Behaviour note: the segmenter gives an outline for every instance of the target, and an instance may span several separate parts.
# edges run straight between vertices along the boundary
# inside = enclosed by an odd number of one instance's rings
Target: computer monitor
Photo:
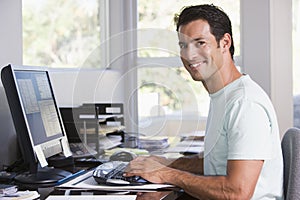
[[[16,132],[24,163],[29,168],[27,172],[16,177],[16,181],[22,184],[37,184],[47,186],[55,185],[58,181],[66,176],[70,175],[70,173],[62,170],[56,169],[52,167],[48,167],[48,159],[54,155],[63,154],[67,157],[72,155],[69,148],[67,139],[58,107],[56,102],[47,68],[39,68],[24,66],[16,66],[8,65],[2,69],[1,74],[2,81],[8,101]]]

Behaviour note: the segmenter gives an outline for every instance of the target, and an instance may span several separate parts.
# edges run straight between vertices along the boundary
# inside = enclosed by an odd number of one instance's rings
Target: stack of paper
[[[0,184],[0,196],[3,196],[13,194],[17,192],[18,190],[17,186],[13,185],[4,184]]]
[[[127,151],[135,154],[139,156],[144,155],[149,155],[149,152],[148,151],[144,149],[132,148],[115,148],[111,149],[105,150],[105,155],[111,156],[113,154],[120,151]]]
[[[204,142],[200,140],[185,140],[180,142],[173,147],[167,149],[165,152],[170,153],[200,153],[204,151]]]
[[[94,195],[96,196],[88,195],[72,195],[65,197],[67,196],[62,196],[54,195],[47,197],[47,199],[46,200],[80,200],[84,199],[93,200],[112,200],[110,199],[117,200],[136,200],[137,196],[138,195],[113,195],[109,194],[111,195]]]
[[[28,200],[39,199],[40,195],[37,191],[18,191],[16,192],[11,194],[1,195],[0,198],[2,200]]]
[[[146,149],[150,151],[155,150],[164,149],[168,147],[169,147],[168,138],[166,137],[140,137],[139,140],[139,148],[144,149]]]
[[[193,132],[181,134],[181,141],[166,150],[165,152],[170,153],[202,153],[204,150],[204,142],[205,132],[203,131],[195,131]]]

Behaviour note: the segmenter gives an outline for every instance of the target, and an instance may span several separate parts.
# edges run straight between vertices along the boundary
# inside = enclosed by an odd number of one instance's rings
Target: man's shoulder
[[[226,98],[228,103],[242,102],[245,101],[257,102],[266,101],[269,103],[269,98],[265,91],[254,81],[251,79],[249,75],[243,75],[236,83],[227,89],[226,94]]]

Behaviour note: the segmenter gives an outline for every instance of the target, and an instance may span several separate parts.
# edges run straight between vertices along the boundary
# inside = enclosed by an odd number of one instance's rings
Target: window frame
[[[138,57],[138,53],[136,50],[136,53],[133,57],[135,58],[134,63],[130,63],[134,66],[138,66],[133,70],[136,70],[135,75],[136,73],[136,77],[132,77],[130,78],[136,80],[136,81],[132,86],[132,88],[137,88],[138,86],[137,79],[138,73],[138,69],[142,68],[144,66],[148,66],[154,63],[159,67],[164,66],[170,66],[176,68],[183,65],[179,55],[178,56],[168,57]],[[138,12],[137,7],[138,9],[138,0],[131,0],[132,4],[136,5],[129,8],[131,11],[132,15],[123,15],[125,22],[126,20],[130,21],[134,21],[136,24],[131,27],[134,30],[136,30],[136,35],[137,35]],[[234,56],[234,59],[237,66],[240,66],[240,70],[243,70],[242,65],[242,49],[243,51],[242,44],[242,39],[240,45],[240,55],[238,56]],[[165,117],[172,119],[177,118],[183,116],[179,116],[175,115],[170,115]],[[138,40],[137,39],[131,42],[137,49],[138,43],[137,45]],[[138,111],[136,110],[135,123],[139,121]],[[134,130],[134,131],[138,131],[138,127],[131,127],[135,129]],[[206,122],[206,117],[201,117],[202,122],[204,119]],[[135,101],[138,102],[138,98],[139,97],[135,96]],[[157,116],[155,117],[151,117],[154,118],[161,118],[161,116]],[[240,29],[240,33],[242,36],[242,29]],[[135,16],[135,19],[132,19],[133,16]],[[240,18],[242,16],[241,12],[240,14]],[[132,109],[139,109],[137,108],[130,108]],[[138,104],[135,105],[137,107]]]

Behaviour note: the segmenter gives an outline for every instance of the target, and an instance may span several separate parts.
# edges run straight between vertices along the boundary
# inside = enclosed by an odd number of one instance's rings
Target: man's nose
[[[189,44],[191,45],[188,45],[187,49],[186,47],[185,59],[190,61],[194,60],[197,56],[197,52],[196,48],[193,44]]]

